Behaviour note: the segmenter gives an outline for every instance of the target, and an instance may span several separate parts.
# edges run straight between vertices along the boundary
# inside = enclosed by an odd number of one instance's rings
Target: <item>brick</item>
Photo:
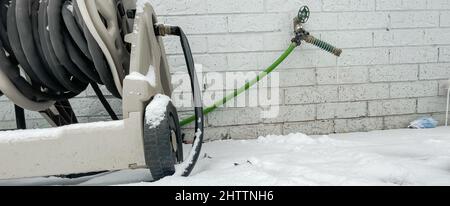
[[[235,71],[237,72],[232,72],[222,73],[222,74],[224,78],[224,88],[228,90],[233,90],[241,87],[246,84],[245,83],[250,81],[254,79],[261,72],[257,71],[247,71],[239,72]],[[279,87],[279,79],[275,79],[275,76],[279,77],[279,73],[271,73],[274,75],[267,78],[272,78],[273,76],[273,82],[265,82],[264,81],[265,85],[261,84],[258,84],[258,86],[261,85],[261,87]],[[257,87],[254,87],[250,89],[257,89]]]
[[[440,47],[439,50],[439,62],[450,62],[450,47]]]
[[[42,119],[42,117],[40,113],[38,112],[31,111],[25,110],[25,117],[27,120],[36,119]]]
[[[203,65],[202,66],[204,72],[217,71],[227,71],[229,67],[228,64],[226,55],[222,54],[205,54],[201,55],[194,55],[195,64]],[[186,61],[183,55],[178,55],[174,56],[168,56],[168,59],[170,67],[170,72],[174,73],[178,72],[187,73]]]
[[[450,9],[450,2],[447,0],[427,0],[427,8],[430,9],[440,9],[438,10],[446,9]]]
[[[1,96],[0,94],[0,102],[7,101],[8,101],[8,98],[4,95]]]
[[[389,85],[387,84],[362,84],[360,85],[345,85],[339,86],[339,97],[340,101],[361,101],[366,100],[385,99],[389,98]]]
[[[388,116],[384,117],[384,129],[392,129],[407,128],[410,124],[413,121],[426,115],[418,114],[413,114],[411,115],[404,115]]]
[[[267,51],[281,51],[286,49],[291,43],[292,38],[292,34],[289,32],[269,32],[271,33],[260,34],[263,35],[264,41],[264,50]],[[312,46],[309,46],[310,47],[308,48],[312,48]],[[307,46],[305,46],[305,47],[309,47]]]
[[[446,117],[445,112],[441,112],[443,113],[435,113],[431,114],[431,117],[435,119],[438,123],[438,126],[445,126],[446,120],[445,121]],[[450,123],[450,119],[449,117],[449,121]]]
[[[413,63],[428,63],[437,62],[438,60],[438,49],[434,47],[397,47],[391,49],[390,59],[390,63],[392,64]]]
[[[440,14],[440,26],[443,27],[450,27],[450,12],[448,11],[442,11]]]
[[[0,121],[4,121],[13,120],[15,119],[14,109],[14,105],[10,102],[0,102]]]
[[[394,115],[407,114],[411,114],[416,113],[416,99],[394,99],[396,100],[391,100],[373,101],[369,102],[369,116],[381,116]]]
[[[323,120],[325,121],[315,121],[296,123],[285,123],[283,127],[283,134],[286,135],[296,133],[303,133],[309,135],[326,135],[334,133],[334,125],[333,121]]]
[[[186,2],[186,0],[152,0],[151,3],[155,10],[158,15],[170,15],[191,14],[203,14],[207,13],[207,9],[206,2],[210,0],[189,0],[189,3]]]
[[[229,67],[226,71],[249,71],[247,70],[255,71],[260,69],[258,63],[258,56],[261,54],[250,52],[247,52],[243,53],[234,53],[226,54],[227,59]]]
[[[11,130],[16,128],[17,126],[16,127],[16,122],[11,120],[1,120],[0,123],[0,130]]]
[[[438,28],[440,29],[428,29],[426,30],[425,41],[426,39],[426,44],[439,45],[450,44],[450,29]]]
[[[306,25],[305,23],[305,28],[310,31],[332,30],[335,30],[340,29],[338,23],[338,14],[334,13],[315,13],[313,17],[312,16]]]
[[[390,92],[391,96],[391,98],[406,98],[419,97],[436,96],[438,93],[438,83],[435,81],[419,81],[417,82],[413,82],[395,83],[391,84]]]
[[[439,82],[439,96],[447,96],[448,90],[450,87],[450,80],[442,80],[440,81]]]
[[[209,71],[227,71],[229,67],[228,66],[227,59],[225,55],[221,54],[206,54],[204,55],[196,55],[194,58],[196,64],[198,64],[202,65],[202,68],[204,72]],[[184,61],[183,63],[184,67],[186,63],[185,63],[184,57],[180,57],[180,61]],[[183,68],[182,72],[187,72],[187,68],[185,68]]]
[[[363,117],[367,115],[367,103],[365,102],[351,102],[347,103],[335,103],[319,104],[317,107],[317,119],[324,119],[345,118],[350,118]]]
[[[219,127],[217,128],[209,127],[205,129],[205,133],[204,136],[206,141],[223,140],[229,139],[229,132],[230,134],[229,128]],[[190,135],[193,137],[196,135],[192,134]],[[191,130],[193,134],[194,131],[195,130]]]
[[[207,3],[208,13],[214,14],[225,13],[229,14],[230,13],[248,13],[263,12],[264,10],[264,0],[248,0],[244,1],[238,0],[207,0]]]
[[[265,124],[263,125],[258,125],[257,128],[257,133],[258,137],[264,137],[270,135],[282,135],[282,131],[283,129],[282,124]]]
[[[207,40],[206,36],[189,36],[188,38],[193,54],[199,54],[207,52]],[[166,50],[166,54],[183,54],[183,52],[182,47],[180,43],[179,38],[173,37],[175,38],[166,38],[164,39],[164,43]]]
[[[361,131],[365,132],[377,130],[382,130],[383,128],[383,118],[361,118],[359,119],[338,119],[334,121],[335,123],[336,132],[339,133],[362,132]]]
[[[318,84],[348,84],[363,83],[367,83],[368,81],[368,68],[366,67],[340,67],[338,68],[318,68],[317,71],[317,80]]]
[[[293,122],[297,122],[304,121],[315,120],[316,116],[316,106],[314,105],[297,105],[295,106],[281,106],[279,115],[275,118],[268,119],[264,119],[263,123],[274,123]]]
[[[276,93],[279,95],[274,94],[271,96],[267,95],[265,98],[263,95],[266,95],[267,91],[262,91],[262,89],[259,90],[255,88],[251,88],[250,90],[227,102],[225,108],[239,108],[241,109],[247,107],[254,108],[252,107],[263,106],[267,107],[272,106],[279,106],[282,102],[282,97],[281,95],[282,91],[277,88],[270,88],[270,92]],[[212,105],[206,103],[214,100],[222,100],[225,95],[229,95],[234,93],[234,90],[228,90],[224,91],[209,91],[204,93],[204,99],[205,105]],[[190,97],[192,98],[192,94]],[[259,111],[262,112],[264,111]]]
[[[401,30],[391,30],[387,31],[385,30],[375,31],[374,34],[374,46],[405,46],[424,45],[426,42],[426,32],[423,30],[410,30],[412,29],[405,30],[399,29]]]
[[[230,138],[237,140],[242,139],[254,139],[258,138],[257,126],[255,125],[247,125],[243,126],[234,126],[230,127]]]
[[[306,68],[325,67],[336,66],[336,57],[324,51],[320,50],[304,50],[298,49],[292,53],[277,69],[301,69]],[[258,68],[266,68],[271,65],[274,61],[280,57],[281,52],[266,52],[268,53],[263,53],[257,56],[258,60]]]
[[[208,122],[210,126],[230,126],[235,125],[256,124],[262,122],[261,115],[262,110],[259,108],[254,107],[252,108],[233,108],[221,109],[212,113],[208,116]]]
[[[372,31],[331,31],[327,32],[321,32],[321,39],[334,45],[337,47],[344,49],[349,48],[363,48],[372,47],[373,45],[373,38]]]
[[[280,27],[283,23],[286,18],[284,14],[241,14],[239,15],[233,15],[228,18],[228,23],[229,31],[234,33],[245,32],[268,32],[280,30],[286,27]]]
[[[445,79],[449,79],[450,77],[450,64],[423,64],[425,65],[420,65],[420,79],[423,80]]]
[[[240,52],[255,51],[259,51],[263,50],[263,36],[254,34],[250,35],[248,34],[242,35],[244,34],[235,34],[231,35],[216,35],[208,37],[208,45],[210,53],[227,52]]]
[[[49,128],[51,127],[47,121],[43,119],[35,119],[31,120],[27,120],[27,128],[30,129],[36,129],[45,128]],[[83,118],[79,118],[79,121],[82,122],[86,119]]]
[[[227,126],[238,125],[238,123],[236,119],[236,113],[233,109],[229,109],[229,111],[226,110],[222,108],[212,113],[207,116],[207,120],[208,126],[213,127],[220,127]]]
[[[228,33],[228,27],[227,16],[178,16],[174,17],[166,17],[161,19],[165,24],[176,25],[180,26],[184,30],[186,34],[205,34]]]
[[[388,64],[389,62],[389,50],[385,48],[370,48],[368,49],[349,49],[344,51],[342,55],[338,60],[338,65],[341,66],[352,66],[369,65]]]
[[[206,142],[210,141],[227,140],[231,139],[230,134],[230,128],[228,127],[206,127],[204,131],[204,141]],[[196,130],[192,128],[182,128],[182,133],[185,134],[185,140],[188,141],[193,141],[195,136],[194,131]]]
[[[439,12],[431,11],[413,11],[409,12],[393,12],[389,14],[390,16],[391,21],[390,28],[409,28],[432,27],[438,27],[439,25]]]
[[[418,101],[418,112],[421,113],[441,112],[445,112],[446,110],[446,97],[427,97],[425,98],[419,98]]]
[[[76,115],[80,117],[97,116],[106,116],[108,115],[106,111],[98,99],[94,98],[80,98],[78,99],[71,99],[70,101],[72,105],[74,111]],[[108,101],[115,112],[120,115],[122,112],[122,104],[121,100],[117,99],[109,99]]]
[[[302,1],[296,0],[266,0],[266,10],[269,12],[288,12],[293,14],[291,15],[295,15],[297,13],[299,8],[304,5],[308,5],[310,7],[311,11],[321,11],[322,9],[322,1],[314,0],[300,0]]]
[[[394,10],[422,10],[427,7],[427,3],[426,0],[377,0],[376,3],[376,10],[387,10],[385,11]]]
[[[338,86],[318,86],[316,87],[305,87],[293,88],[289,88],[285,90],[285,103],[289,105],[296,104],[301,104],[320,103],[333,102],[338,100]]]
[[[289,87],[304,86],[308,86],[315,85],[316,81],[316,74],[314,69],[298,69],[296,70],[284,70],[280,71],[280,87]]]
[[[371,11],[375,9],[375,0],[323,0],[323,10],[326,11]]]
[[[385,65],[381,66],[375,66],[370,68],[370,81],[373,82],[387,82],[408,81],[414,81],[418,80],[418,71],[419,66],[417,65]]]
[[[344,12],[339,14],[339,16],[338,29],[342,30],[353,29],[384,29],[388,28],[389,22],[388,13],[382,12]]]

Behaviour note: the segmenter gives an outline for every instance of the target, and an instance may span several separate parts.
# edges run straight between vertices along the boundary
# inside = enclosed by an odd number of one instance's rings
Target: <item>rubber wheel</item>
[[[144,122],[144,150],[146,159],[146,163],[152,175],[154,181],[173,175],[175,172],[175,164],[183,160],[182,137],[177,111],[173,104],[169,102],[164,119],[157,128],[152,128]]]

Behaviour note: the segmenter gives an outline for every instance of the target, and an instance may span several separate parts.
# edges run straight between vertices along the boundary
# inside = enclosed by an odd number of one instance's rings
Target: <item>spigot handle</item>
[[[310,10],[308,6],[302,6],[299,10],[297,17],[300,22],[300,23],[304,24],[305,23],[309,20],[310,16]]]

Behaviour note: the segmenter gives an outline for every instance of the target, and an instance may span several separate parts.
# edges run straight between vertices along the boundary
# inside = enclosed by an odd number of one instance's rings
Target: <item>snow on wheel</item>
[[[158,180],[167,176],[173,175],[175,172],[175,164],[183,160],[182,137],[177,110],[168,97],[163,95],[157,95],[147,107],[146,110],[144,125],[144,150],[146,159],[146,163],[149,168],[154,180]]]

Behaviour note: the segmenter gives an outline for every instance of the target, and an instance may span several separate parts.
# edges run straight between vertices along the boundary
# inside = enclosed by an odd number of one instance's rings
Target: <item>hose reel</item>
[[[91,85],[113,120],[118,119],[97,84],[104,85],[112,95],[121,99],[123,95],[125,77],[131,73],[130,64],[134,66],[139,65],[131,60],[132,45],[125,37],[134,35],[134,26],[136,10],[132,8],[126,8],[121,0],[0,0],[0,51],[0,72],[0,91],[6,95],[16,104],[25,109],[39,112],[54,126],[63,126],[78,122],[68,100],[78,95]],[[137,49],[140,45],[134,45],[135,49],[135,56],[148,55],[139,59],[145,63],[149,59],[158,58],[153,61],[155,67],[164,66],[164,71],[158,74],[164,83],[160,85],[159,93],[171,96],[172,89],[170,79],[170,74],[163,45],[158,33],[152,33],[142,30],[147,38],[157,38],[160,45],[156,45],[151,41],[150,50],[161,50],[156,53]],[[180,36],[182,45],[185,52],[196,106],[195,112],[198,117],[196,139],[203,142],[203,123],[201,91],[195,71],[193,58],[187,38],[181,28],[177,27],[173,34]],[[183,175],[188,176],[195,165],[201,146],[201,142],[199,147],[194,147],[192,154],[196,153],[195,160],[189,159]],[[124,99],[124,117],[128,117],[129,108],[130,99]],[[145,107],[140,107],[135,105],[130,108],[145,111]],[[145,72],[139,67],[133,69],[146,76]],[[133,0],[125,0],[127,5],[132,5]],[[182,155],[177,154],[178,161],[183,161]],[[152,16],[149,21],[153,21],[157,18]],[[181,143],[181,139],[176,139],[177,143]],[[147,99],[147,104],[152,101],[152,99]],[[151,9],[150,5],[143,9]],[[146,69],[151,72],[147,64]],[[177,131],[181,131],[178,125]],[[157,53],[162,53],[156,57]]]
[[[113,119],[118,119],[96,84],[105,85],[113,96],[121,98],[122,83],[125,76],[128,72],[130,46],[123,40],[124,35],[129,32],[131,27],[127,24],[128,20],[125,15],[117,15],[113,14],[123,7],[121,0],[96,1],[88,1],[91,7],[85,7],[85,1],[71,0],[31,0],[27,1],[17,0],[0,0],[0,49],[4,51],[0,56],[3,60],[1,69],[3,73],[12,84],[12,88],[2,88],[4,94],[6,90],[15,90],[17,94],[9,92],[5,94],[16,104],[28,110],[42,112],[50,108],[55,102],[62,101],[72,98],[85,91],[88,85],[92,85],[95,92]],[[94,33],[96,35],[107,32],[110,36],[97,41],[89,28],[89,23],[84,19],[94,19],[81,13],[78,3],[82,3],[82,9],[91,8],[95,10],[99,9],[95,17],[101,20],[102,25],[97,25],[96,30],[103,31]],[[100,45],[105,41],[110,44],[114,42],[115,50],[104,50]],[[98,5],[109,5],[97,8],[91,3],[98,3]],[[108,58],[115,54],[112,58]]]

